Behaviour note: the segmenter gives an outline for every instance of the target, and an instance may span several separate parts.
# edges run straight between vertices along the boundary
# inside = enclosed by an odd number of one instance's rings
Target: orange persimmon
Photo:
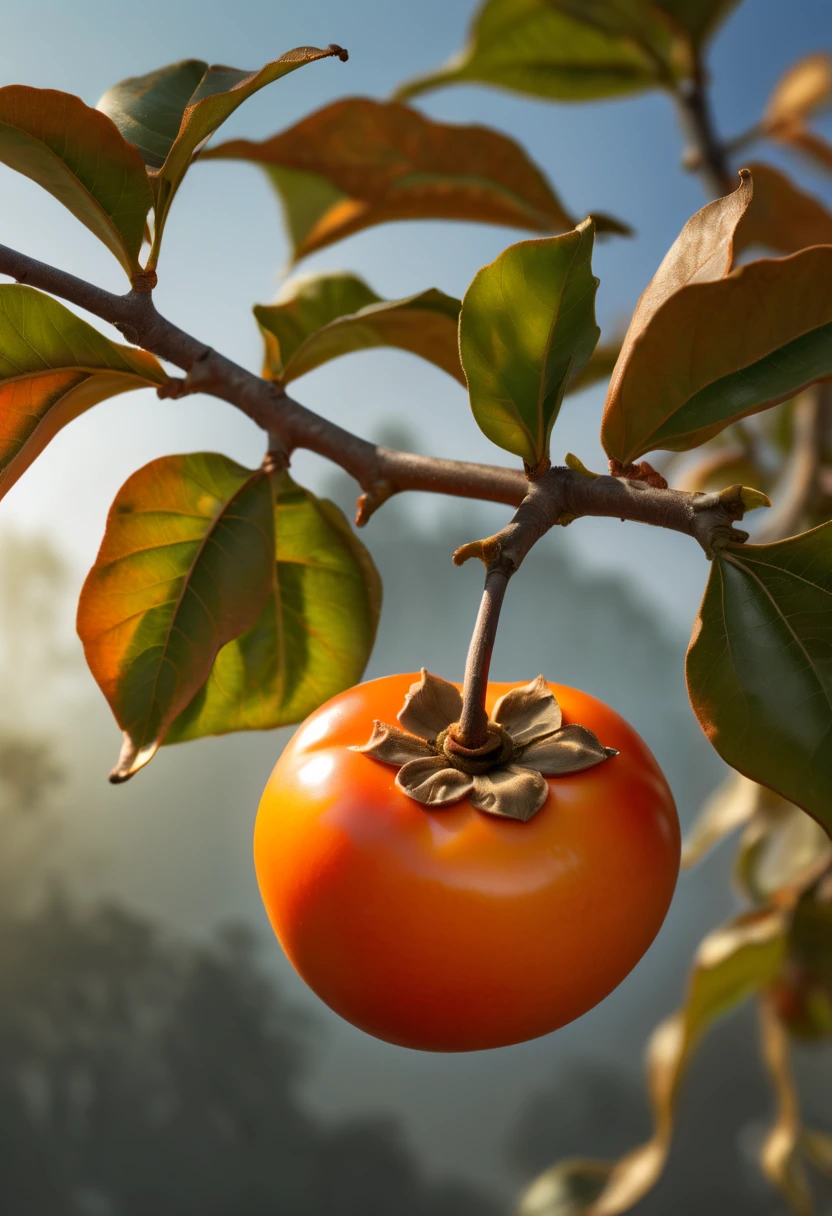
[[[422,806],[395,786],[396,769],[354,749],[366,743],[376,719],[393,723],[416,676],[395,675],[358,685],[330,700],[305,721],[284,751],[264,791],[256,822],[254,849],[257,879],[274,930],[293,967],[324,1002],[355,1026],[397,1045],[436,1051],[467,1051],[517,1043],[551,1032],[586,1012],[616,987],[644,954],[665,918],[677,877],[681,846],[674,800],[659,766],[639,735],[612,708],[583,692],[551,683],[566,724],[580,722],[618,755],[582,772],[547,778],[550,792],[542,808],[526,823],[482,813],[465,799],[440,808]],[[488,709],[515,684],[489,684]]]

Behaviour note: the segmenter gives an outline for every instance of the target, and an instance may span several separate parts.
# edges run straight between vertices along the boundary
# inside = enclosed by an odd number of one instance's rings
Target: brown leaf
[[[832,54],[825,52],[817,52],[804,57],[787,70],[777,83],[770,97],[763,117],[762,124],[767,133],[775,135],[803,123],[832,102]]]
[[[819,244],[832,244],[832,213],[819,200],[804,192],[784,174],[769,165],[757,163],[750,166],[754,184],[753,200],[737,227],[734,243],[735,256],[748,247],[761,246],[783,253],[791,253],[809,246]]]
[[[610,457],[627,462],[655,449],[683,451],[704,443],[734,421],[786,399],[832,372],[832,349],[829,326],[832,322],[832,246],[813,246],[782,259],[759,259],[715,281],[690,282],[665,300],[633,343],[626,343],[609,391],[602,426],[602,441]]]
[[[823,168],[832,169],[832,146],[824,139],[807,128],[807,122],[832,103],[832,55],[828,51],[811,54],[800,60],[789,69],[775,86],[760,124],[760,130],[766,135],[803,153]]]
[[[740,186],[731,194],[707,204],[688,221],[664,258],[652,280],[640,298],[627,331],[612,377],[609,393],[612,397],[625,370],[633,349],[659,308],[679,289],[692,283],[708,282],[722,278],[731,268],[734,257],[734,234],[752,199],[753,185],[750,173],[743,171],[740,175]]]
[[[577,219],[568,213],[542,174],[518,144],[500,133],[480,126],[460,126],[436,122],[400,103],[351,98],[324,107],[292,127],[260,143],[235,139],[202,153],[202,158],[250,160],[265,169],[282,200],[293,247],[293,261],[375,224],[397,220],[434,219],[478,221],[546,233],[567,231],[575,226]],[[628,232],[627,227],[598,215],[598,230]]]
[[[790,147],[803,154],[816,165],[827,170],[832,170],[832,145],[822,137],[805,128],[792,128],[789,133],[788,138],[783,137],[783,141],[788,143]]]

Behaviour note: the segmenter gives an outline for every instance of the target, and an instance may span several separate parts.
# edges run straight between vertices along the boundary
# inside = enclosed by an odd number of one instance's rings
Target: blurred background
[[[251,864],[251,834],[260,791],[290,731],[239,736],[167,748],[127,787],[106,784],[120,735],[84,664],[73,627],[75,602],[117,488],[135,468],[164,453],[219,449],[250,467],[262,458],[262,435],[233,409],[206,397],[161,402],[149,391],[105,402],[63,431],[3,502],[0,518],[0,1204],[1,1216],[323,1216],[323,1212],[378,1216],[497,1216],[531,1176],[564,1154],[615,1156],[649,1133],[639,1057],[651,1026],[678,1002],[689,957],[702,933],[732,911],[725,853],[682,878],[668,921],[646,958],[610,998],[575,1025],[528,1045],[465,1056],[419,1054],[377,1042],[331,1015],[294,975],[267,927]],[[259,93],[225,125],[223,135],[263,138],[330,100],[355,93],[385,98],[402,79],[434,67],[463,44],[471,0],[304,0],[303,5],[252,0],[146,0],[140,9],[117,0],[33,0],[4,14],[0,80],[63,89],[93,104],[112,82],[187,56],[252,68],[297,44],[345,44],[351,60],[316,64]],[[685,696],[682,658],[708,568],[693,541],[629,524],[586,520],[540,543],[511,589],[491,672],[496,679],[546,677],[577,685],[612,703],[644,736],[668,775],[685,825],[725,771],[696,726]],[[660,95],[569,108],[466,86],[429,96],[420,107],[437,119],[494,124],[524,144],[574,214],[603,209],[634,225],[636,239],[607,241],[597,252],[599,322],[609,334],[627,315],[681,225],[704,202],[698,183],[679,167],[681,143],[670,103]],[[288,252],[271,188],[255,167],[206,161],[189,173],[169,220],[156,304],[168,317],[249,367],[260,366],[259,338],[249,308],[274,296]],[[450,565],[456,545],[499,528],[506,509],[416,496],[388,503],[363,534],[386,584],[381,632],[367,676],[421,667],[459,680],[482,581],[479,569]],[[722,1025],[701,1050],[682,1102],[675,1149],[663,1181],[637,1210],[646,1213],[778,1213],[754,1161],[770,1101],[756,1058],[754,1018],[742,1012]],[[325,366],[296,385],[302,402],[364,435],[416,450],[500,462],[471,419],[462,389],[436,369],[400,353],[369,352]],[[726,137],[752,125],[778,75],[798,57],[832,43],[829,0],[746,0],[727,21],[711,52],[717,122]],[[373,229],[307,260],[302,269],[354,269],[381,294],[397,298],[433,285],[459,297],[476,271],[520,234],[477,224],[401,223]],[[121,292],[120,270],[99,243],[35,184],[1,167],[2,242]],[[603,391],[568,397],[554,436],[553,456],[575,450],[589,467],[603,467],[597,436]],[[828,1122],[832,1060],[806,1050],[799,1058],[807,1121]],[[300,452],[292,467],[296,478],[350,510],[356,487],[316,457]],[[823,197],[824,182],[799,166],[803,187]]]

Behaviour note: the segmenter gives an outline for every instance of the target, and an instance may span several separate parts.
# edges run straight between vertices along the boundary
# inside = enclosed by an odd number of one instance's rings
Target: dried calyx
[[[591,730],[576,724],[563,725],[560,707],[542,676],[498,698],[488,725],[488,738],[482,746],[471,750],[462,745],[453,732],[462,711],[462,697],[456,686],[423,670],[420,681],[413,684],[397,717],[401,727],[376,720],[371,738],[364,746],[355,749],[374,759],[400,768],[395,783],[406,795],[423,804],[440,809],[466,797],[475,808],[491,814],[527,821],[545,804],[549,790],[546,776],[562,776],[590,768],[618,754],[615,749],[603,746]]]

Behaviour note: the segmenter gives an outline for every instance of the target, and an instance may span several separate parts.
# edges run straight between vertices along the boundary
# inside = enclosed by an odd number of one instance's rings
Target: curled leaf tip
[[[118,762],[111,771],[108,778],[111,784],[122,784],[131,778],[153,758],[158,750],[159,742],[154,740],[151,744],[138,748],[126,732]]]
[[[332,55],[338,57],[341,62],[347,62],[349,58],[349,53],[347,49],[335,44],[328,44],[327,51]]]

